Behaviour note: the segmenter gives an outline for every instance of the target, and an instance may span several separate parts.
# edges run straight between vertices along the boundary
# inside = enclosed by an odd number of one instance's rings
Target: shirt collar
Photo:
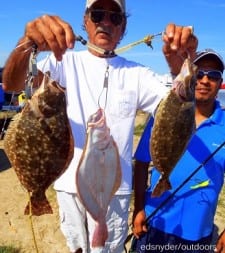
[[[215,103],[215,108],[213,113],[210,117],[209,120],[210,120],[216,124],[221,125],[225,125],[225,118],[224,116],[225,110],[221,108],[221,106],[219,102],[219,101],[216,100]]]

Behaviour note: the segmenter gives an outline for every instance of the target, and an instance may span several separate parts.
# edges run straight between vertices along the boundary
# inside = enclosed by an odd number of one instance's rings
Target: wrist
[[[136,211],[140,211],[140,210],[144,209],[145,203],[144,199],[140,199],[136,201],[134,201],[134,208]]]

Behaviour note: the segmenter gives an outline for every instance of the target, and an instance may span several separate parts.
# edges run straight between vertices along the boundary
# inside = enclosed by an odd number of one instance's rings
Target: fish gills
[[[189,59],[186,59],[181,69],[181,71],[174,81],[171,89],[165,99],[162,100],[157,110],[152,131],[150,143],[150,150],[153,164],[160,173],[161,175],[159,180],[152,192],[151,197],[159,197],[163,192],[172,188],[169,180],[169,176],[172,170],[183,153],[191,136],[195,128],[195,106],[194,97],[195,79],[194,79],[196,68],[190,61]]]
[[[95,114],[90,117],[87,126],[87,140],[78,168],[76,176],[76,182],[80,199],[87,210],[96,222],[96,226],[92,240],[92,248],[100,247],[104,247],[108,234],[106,222],[105,218],[110,200],[121,184],[121,170],[118,150],[116,144],[110,135],[110,131],[106,124],[105,114],[104,116],[104,110],[100,109]]]
[[[24,213],[29,214],[31,209],[31,213],[38,216],[43,214],[52,213],[52,209],[46,197],[45,192],[48,187],[66,170],[73,156],[74,144],[66,109],[66,100],[64,90],[54,81],[49,78],[48,74],[45,74],[43,81],[30,100],[28,100],[21,112],[14,117],[9,126],[4,139],[4,149],[21,183],[30,194],[30,200],[25,209]]]

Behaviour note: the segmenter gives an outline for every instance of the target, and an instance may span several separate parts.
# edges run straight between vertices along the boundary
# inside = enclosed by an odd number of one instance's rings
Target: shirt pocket
[[[111,98],[109,111],[112,116],[115,116],[119,118],[123,118],[132,117],[135,115],[136,115],[136,102],[137,100],[136,95],[134,91],[115,91],[112,96]]]

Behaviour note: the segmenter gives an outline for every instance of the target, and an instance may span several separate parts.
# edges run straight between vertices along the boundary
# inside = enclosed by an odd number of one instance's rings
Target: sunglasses
[[[196,77],[197,79],[201,79],[206,75],[209,80],[213,81],[217,81],[221,79],[223,74],[222,73],[221,71],[215,70],[206,71],[202,70],[198,70]]]
[[[102,10],[90,10],[89,12],[89,16],[92,22],[95,23],[99,23],[104,20],[105,16],[108,16],[112,24],[116,26],[121,25],[121,24],[123,20],[123,15],[121,13],[117,12]]]

